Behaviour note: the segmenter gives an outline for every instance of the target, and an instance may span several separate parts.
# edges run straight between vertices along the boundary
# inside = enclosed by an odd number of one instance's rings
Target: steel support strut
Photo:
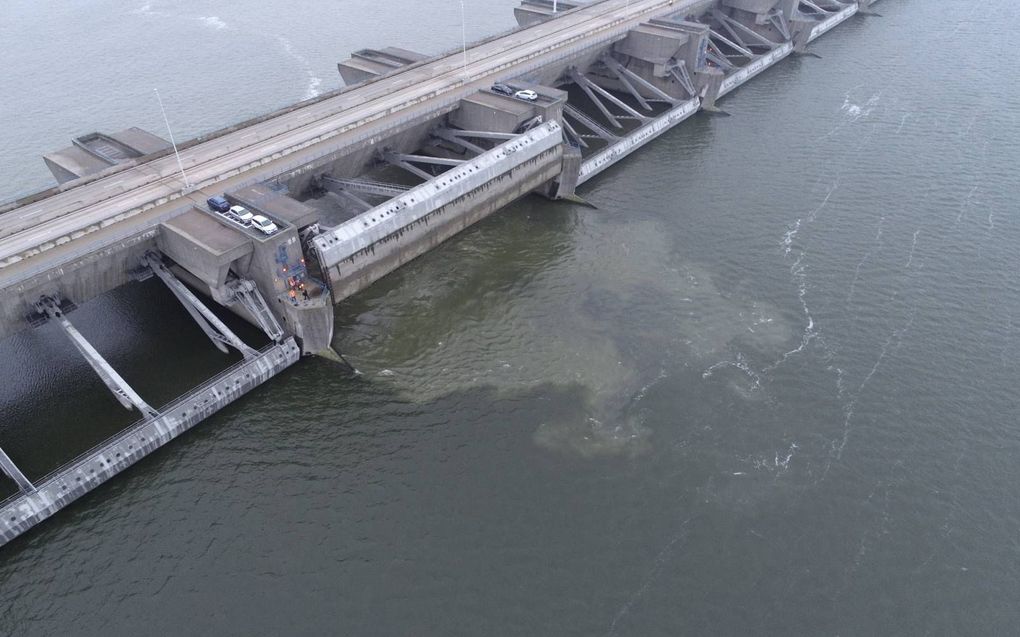
[[[352,192],[346,189],[337,187],[339,188],[327,188],[333,193],[358,209],[358,213],[364,212],[371,209],[374,206]]]
[[[385,162],[402,169],[426,181],[432,180],[435,176],[412,164],[399,158],[396,154],[388,152],[384,152],[382,157]]]
[[[455,131],[447,128],[439,128],[431,133],[439,139],[458,145],[470,152],[478,154],[484,153],[485,149],[478,145],[466,139]]]
[[[45,314],[52,320],[56,321],[64,330],[68,337],[119,402],[128,410],[135,408],[146,417],[153,418],[158,417],[159,413],[145,402],[128,384],[69,321],[53,297],[45,296],[35,305],[38,311]]]
[[[766,47],[771,50],[780,45],[780,43],[774,42],[751,29],[739,21],[734,19],[726,15],[717,9],[713,11],[713,15],[729,33],[732,37],[740,43],[744,48],[748,50],[756,44]],[[755,41],[750,43],[745,37]],[[743,35],[737,33],[738,29]]]
[[[14,463],[6,453],[0,447],[0,470],[7,475],[18,484],[19,488],[22,492],[27,492],[34,491],[35,487]]]
[[[563,117],[562,123],[569,136],[579,147],[588,148],[589,146],[568,121],[566,117]]]
[[[333,186],[349,191],[358,193],[388,197],[398,196],[410,189],[405,185],[357,179],[340,178],[324,175],[318,178],[321,184],[328,189]]]
[[[574,82],[580,87],[611,124],[617,128],[623,128],[623,125],[619,122],[617,118],[602,102],[589,87],[585,78],[578,72],[576,68],[570,68],[569,73]]]
[[[228,287],[232,293],[234,302],[238,302],[252,315],[269,338],[277,343],[282,343],[284,336],[284,331],[253,281],[245,279],[237,279],[228,283]]]
[[[598,137],[610,143],[614,142],[620,138],[610,132],[590,117],[568,103],[563,106],[563,111],[564,115],[571,117],[587,128]]]
[[[397,161],[421,163],[448,166],[457,166],[465,162],[465,160],[437,157],[423,155],[413,154],[393,153],[392,155]]]
[[[637,85],[643,87],[656,97],[648,99],[656,99],[673,105],[677,104],[680,100],[676,99],[624,66],[618,61],[609,55],[605,55],[602,59],[607,68],[615,74],[622,81],[624,77],[628,78]]]
[[[696,92],[691,78],[684,61],[680,59],[675,66],[670,67],[670,73],[681,85],[688,94],[691,97],[695,96]]]
[[[445,129],[455,136],[463,138],[464,137],[485,139],[498,140],[508,140],[516,138],[518,135],[514,133],[510,133],[491,131],[481,131],[453,129]]]
[[[168,269],[158,254],[149,251],[143,258],[143,262],[150,267],[153,272],[170,290],[182,304],[202,330],[221,351],[227,352],[225,345],[229,345],[240,351],[245,359],[252,359],[258,355],[257,351],[247,345],[235,334]]]
[[[713,37],[723,43],[732,48],[745,57],[750,58],[754,58],[754,53],[748,49],[733,41],[723,35],[714,29],[710,29],[710,37]],[[726,57],[718,47],[713,43],[709,41],[709,45],[718,54]]]
[[[629,114],[630,118],[643,122],[650,121],[651,119],[634,109],[605,89],[586,77],[584,78],[590,82],[590,88],[603,96],[607,100],[614,104],[622,110]]]

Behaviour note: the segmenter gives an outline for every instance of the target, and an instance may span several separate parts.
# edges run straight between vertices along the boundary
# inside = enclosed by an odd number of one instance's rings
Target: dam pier
[[[343,351],[343,343],[333,344],[334,306],[514,200],[530,194],[573,201],[578,187],[702,110],[718,111],[718,101],[787,57],[806,52],[813,41],[871,6],[875,0],[603,0],[592,2],[525,0],[514,10],[519,28],[447,54],[431,57],[397,47],[358,50],[337,65],[344,88],[176,145],[138,128],[79,136],[70,146],[43,156],[58,185],[0,206],[0,339],[52,322],[101,379],[116,402],[139,417],[133,425],[45,475],[26,475],[0,445],[0,472],[15,483],[18,492],[0,503],[0,546],[8,542],[306,356]],[[165,405],[150,405],[74,326],[74,309],[115,289],[154,277],[169,289],[217,350],[240,354],[240,361]],[[257,327],[268,345],[251,345],[228,326],[227,312]]]

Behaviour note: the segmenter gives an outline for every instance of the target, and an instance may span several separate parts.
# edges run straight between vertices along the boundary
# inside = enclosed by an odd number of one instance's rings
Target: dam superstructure
[[[141,129],[81,135],[67,148],[44,156],[58,185],[0,207],[0,338],[48,322],[57,324],[122,406],[140,415],[135,425],[45,476],[29,476],[0,448],[0,469],[18,485],[18,493],[0,504],[0,544],[5,543],[308,354],[329,353],[333,345],[333,306],[516,199],[529,194],[572,201],[576,188],[700,111],[718,112],[718,100],[871,5],[869,0],[607,0],[585,3],[526,0],[514,11],[520,27],[452,54],[431,57],[403,48],[362,49],[337,65],[346,87],[181,144],[173,145]],[[219,350],[237,352],[243,360],[167,405],[150,406],[73,325],[74,308],[119,287],[152,276],[162,281]],[[260,329],[269,344],[258,349],[247,343],[221,318],[227,310]],[[220,197],[231,212],[209,204]]]

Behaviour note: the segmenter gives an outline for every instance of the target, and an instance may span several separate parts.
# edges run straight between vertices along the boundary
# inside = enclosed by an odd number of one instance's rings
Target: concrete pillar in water
[[[561,166],[561,171],[557,181],[553,183],[550,189],[550,198],[557,199],[569,199],[574,198],[582,160],[581,150],[565,142]]]
[[[702,108],[708,111],[716,110],[715,104],[720,92],[725,75],[720,72],[705,76],[707,80],[703,87]]]
[[[816,23],[812,22],[795,20],[791,22],[793,49],[795,53],[804,53],[810,40],[814,27]]]

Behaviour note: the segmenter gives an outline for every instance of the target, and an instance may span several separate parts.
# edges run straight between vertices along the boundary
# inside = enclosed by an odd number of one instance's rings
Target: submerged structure
[[[333,306],[513,200],[531,193],[554,199],[573,199],[576,188],[701,110],[716,110],[719,99],[870,5],[872,0],[607,0],[589,3],[526,0],[514,11],[521,28],[449,55],[429,57],[402,48],[363,49],[337,65],[346,87],[179,145],[179,158],[167,142],[140,129],[78,137],[70,148],[44,156],[59,185],[0,207],[0,339],[44,322],[56,322],[123,407],[139,412],[138,423],[45,476],[28,476],[0,448],[0,469],[18,485],[18,493],[0,504],[0,544],[4,544],[306,355],[327,352],[333,347]],[[218,349],[239,351],[242,361],[165,406],[150,406],[73,326],[73,309],[120,286],[155,276],[167,286]],[[255,350],[217,316],[225,308],[261,329],[270,345]]]

